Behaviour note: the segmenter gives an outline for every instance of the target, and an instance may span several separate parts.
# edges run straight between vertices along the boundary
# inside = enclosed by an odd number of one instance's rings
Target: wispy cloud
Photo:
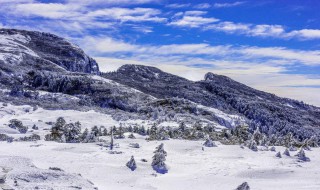
[[[175,15],[172,20],[168,25],[183,27],[200,27],[208,25],[208,24],[213,23],[219,21],[219,19],[213,18],[208,18],[201,16],[207,12],[202,11],[187,11],[184,13],[180,12]]]
[[[203,3],[201,4],[197,4],[193,6],[193,8],[198,9],[207,9],[211,7],[212,7],[212,5],[208,3]]]
[[[168,8],[177,9],[190,7],[192,5],[190,3],[186,4],[181,4],[176,3],[172,4],[169,4],[165,6]]]
[[[242,2],[238,1],[237,2],[231,3],[215,3],[214,2],[213,7],[218,8],[225,8],[238,6],[243,4],[247,2],[241,1]]]

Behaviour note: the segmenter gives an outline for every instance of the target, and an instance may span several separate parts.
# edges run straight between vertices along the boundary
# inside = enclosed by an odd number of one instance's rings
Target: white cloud
[[[297,37],[303,39],[320,39],[320,30],[318,29],[303,29],[301,30],[295,30],[291,32],[290,32],[286,35],[290,38]]]
[[[285,27],[281,25],[274,25],[260,24],[256,25],[254,24],[240,23],[236,23],[227,21],[223,21],[215,24],[210,24],[202,27],[206,30],[210,30],[221,31],[227,33],[242,34],[247,36],[264,37],[268,37],[284,39],[291,39],[293,38],[305,40],[320,39],[320,30],[316,29],[305,29],[290,31],[286,31]],[[186,26],[188,25],[183,25]]]
[[[158,16],[161,12],[160,10],[151,8],[121,8],[116,7],[112,8],[109,8],[96,10],[89,13],[85,15],[85,17],[92,18],[97,18],[106,20],[107,19],[117,20],[123,22],[131,21],[134,22],[142,22],[149,21],[158,22],[162,22],[166,21],[166,18],[158,17]]]
[[[169,23],[167,24],[170,25],[182,27],[200,27],[205,26],[212,23],[219,21],[219,19],[213,18],[207,18],[200,15],[202,15],[206,13],[205,11],[187,11],[184,13],[180,12],[175,14],[172,21]]]
[[[242,2],[238,1],[237,2],[231,3],[215,3],[213,6],[213,7],[218,8],[225,8],[238,6],[243,4],[246,2]]]
[[[52,3],[27,3],[25,4],[18,4],[13,7],[12,8],[14,12],[12,13],[22,16],[37,16],[54,19],[62,19],[75,18],[81,16],[81,12],[80,11],[81,7],[79,6],[72,5],[68,4]]]
[[[320,65],[320,51],[308,51],[289,49],[282,47],[266,47],[244,46],[238,46],[224,45],[212,46],[206,43],[196,44],[181,44],[159,45],[141,45],[129,43],[108,37],[100,37],[96,38],[90,37],[82,38],[80,44],[84,44],[84,48],[93,53],[112,53],[117,52],[134,54],[142,56],[144,54],[148,56],[182,55],[184,60],[186,57],[199,56],[205,56],[206,59],[211,60],[219,59],[222,60],[250,62],[254,61],[263,62],[265,61],[272,65],[280,66],[285,65],[299,64],[308,65]]]
[[[67,3],[81,4],[88,5],[98,4],[101,5],[135,5],[141,4],[154,3],[158,3],[162,0],[80,0],[82,1],[76,0],[66,0]]]
[[[181,4],[176,3],[172,4],[169,4],[165,6],[168,8],[177,9],[182,8],[186,8],[191,6],[191,4]]]
[[[194,4],[193,8],[198,9],[207,9],[211,7],[211,5],[207,3],[203,3],[195,5]]]

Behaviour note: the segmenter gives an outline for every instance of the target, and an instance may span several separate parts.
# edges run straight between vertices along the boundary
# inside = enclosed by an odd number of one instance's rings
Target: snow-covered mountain
[[[138,65],[124,65],[115,72],[100,74],[98,65],[93,59],[89,57],[77,46],[60,37],[46,33],[8,29],[0,29],[0,74],[2,90],[0,100],[17,104],[37,105],[45,108],[56,109],[67,109],[86,110],[93,109],[105,113],[111,114],[119,120],[134,119],[145,119],[159,122],[168,121],[182,121],[193,123],[198,120],[204,122],[231,128],[241,124],[249,124],[251,131],[258,127],[265,134],[275,134],[284,135],[291,131],[299,139],[309,138],[315,134],[319,136],[320,116],[320,109],[291,99],[281,98],[271,94],[256,90],[224,76],[207,73],[202,81],[194,82],[162,71],[157,68]]]
[[[213,189],[229,189],[250,190],[249,186],[253,189],[305,189],[316,190],[320,188],[318,181],[319,150],[320,124],[320,109],[295,100],[278,97],[272,94],[256,90],[224,76],[208,73],[204,76],[204,80],[194,82],[162,71],[158,68],[139,65],[124,65],[114,72],[101,73],[97,63],[77,46],[60,37],[46,33],[0,28],[0,189],[89,189],[142,189]]]

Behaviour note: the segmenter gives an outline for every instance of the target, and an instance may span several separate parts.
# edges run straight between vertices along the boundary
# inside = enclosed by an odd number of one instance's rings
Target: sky
[[[99,63],[101,71],[113,71],[125,64],[137,64],[155,66],[163,70],[186,78],[194,81],[202,80],[206,72],[212,72],[230,77],[249,86],[281,96],[296,99],[309,104],[320,106],[320,1],[316,0],[198,0],[190,1],[146,0],[0,0],[0,27],[42,31],[53,33],[66,38],[79,46]]]

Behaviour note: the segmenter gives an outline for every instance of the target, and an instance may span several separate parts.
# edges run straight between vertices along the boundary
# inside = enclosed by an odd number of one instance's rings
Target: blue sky
[[[102,71],[112,71],[124,64],[140,64],[156,66],[164,70],[187,78],[191,80],[201,80],[206,72],[212,72],[225,75],[253,87],[279,95],[296,99],[320,106],[320,1],[312,0],[252,0],[240,1],[222,0],[200,1],[138,0],[0,0],[0,27],[47,31],[65,37],[77,44],[98,61]]]

